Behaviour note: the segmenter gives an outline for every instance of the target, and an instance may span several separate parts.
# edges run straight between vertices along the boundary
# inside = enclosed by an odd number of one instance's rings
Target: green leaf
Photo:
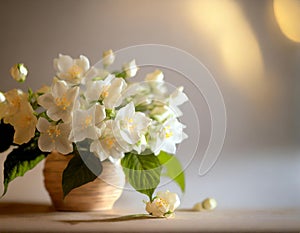
[[[121,71],[123,72],[114,72],[115,76],[115,77],[120,78],[121,78],[125,79],[127,76],[125,71]]]
[[[137,191],[147,195],[152,202],[152,196],[156,188],[160,182],[160,177],[162,168],[158,159],[154,154],[143,155],[139,155],[134,153],[126,153],[124,157],[121,161],[121,164],[123,168],[125,175],[129,182]]]
[[[92,152],[80,150],[75,149],[74,157],[69,161],[68,165],[65,169],[63,173],[62,181],[62,185],[64,197],[71,191],[76,188],[81,186],[94,180],[100,175],[102,171],[102,167],[100,159],[96,157]]]
[[[3,197],[7,191],[8,187],[8,185],[11,181],[20,176],[22,176],[28,171],[33,168],[41,161],[46,157],[47,153],[42,153],[44,152],[40,151],[37,145],[37,137],[35,137],[29,142],[20,146],[12,151],[13,152],[9,153],[4,163],[4,182],[3,180],[4,187],[4,191],[2,195]]]
[[[1,119],[0,126],[0,133],[1,131],[0,138],[0,153],[5,151],[13,144],[14,128],[9,124],[5,124]]]
[[[180,161],[174,156],[165,152],[161,151],[159,155],[157,156],[162,166],[166,168],[166,172],[164,175],[170,178],[176,182],[179,186],[180,187],[182,192],[185,192],[185,178]]]

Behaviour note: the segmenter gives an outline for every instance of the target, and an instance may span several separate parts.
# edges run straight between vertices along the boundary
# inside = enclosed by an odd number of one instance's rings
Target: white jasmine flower
[[[103,92],[102,92],[104,95],[103,103],[106,108],[109,109],[114,109],[112,108],[117,107],[121,104],[122,100],[122,92],[125,88],[127,84],[126,83],[123,79],[119,78],[115,78],[112,82],[110,86],[106,91],[105,88]]]
[[[6,115],[9,116],[19,112],[22,105],[28,103],[28,94],[23,92],[22,90],[17,89],[13,89],[5,93],[5,97],[7,104],[7,111]]]
[[[112,109],[120,105],[122,100],[122,96],[121,94],[123,90],[124,90],[126,86],[126,82],[122,79],[121,78],[117,78],[116,79],[114,75],[108,75],[104,80],[100,80],[92,81],[87,82],[87,87],[85,95],[88,101],[96,101],[101,100],[106,109]]]
[[[172,217],[175,210],[180,204],[180,200],[177,194],[167,191],[165,192],[159,192],[157,193],[157,197],[151,202],[147,202],[146,205],[146,211],[150,214],[155,217]]]
[[[99,156],[100,160],[102,161],[108,158],[113,162],[115,162],[124,157],[124,148],[119,145],[120,139],[117,139],[115,134],[113,132],[113,120],[109,120],[105,122],[105,126],[104,130],[99,138],[91,143],[90,150],[92,152]]]
[[[92,102],[100,100],[102,100],[106,97],[108,96],[108,90],[110,86],[113,79],[115,78],[114,75],[109,75],[103,80],[91,80],[86,83],[86,89],[85,93],[84,93],[87,100],[87,101]]]
[[[177,107],[188,101],[188,97],[186,95],[183,91],[183,87],[179,87],[170,95],[169,100],[169,105],[175,117],[179,117],[182,116],[182,113],[181,110]]]
[[[73,59],[71,56],[59,54],[59,58],[54,59],[53,65],[54,63],[54,68],[57,72],[57,77],[68,82],[68,83],[75,84],[79,84],[84,76],[85,73],[89,70],[90,66],[90,64],[88,58],[82,55],[77,59]]]
[[[151,215],[155,217],[165,217],[165,214],[168,213],[169,206],[167,202],[158,198],[156,198],[152,201],[154,202],[147,202],[146,205],[146,211]]]
[[[131,102],[125,106],[118,111],[115,120],[116,125],[116,129],[114,129],[116,134],[119,133],[123,140],[130,145],[133,145],[139,142],[144,134],[146,133],[148,127],[151,122],[151,118],[150,120],[144,113],[140,112],[135,112],[135,108],[133,103]]]
[[[106,67],[112,64],[113,64],[113,63],[115,59],[115,55],[112,50],[108,50],[108,51],[103,52],[103,63],[104,67]]]
[[[101,122],[105,119],[106,115],[104,107],[98,104],[95,104],[90,108],[86,110],[84,109],[76,109],[73,113],[73,119],[72,124],[73,126],[71,136],[71,140],[75,142],[81,141],[87,138],[95,140],[96,139],[97,139],[101,131]]]
[[[9,124],[13,125],[15,131],[14,136],[14,143],[21,145],[21,144],[29,142],[30,140],[34,135],[37,122],[37,118],[36,118],[33,113],[33,109],[29,103],[21,107],[19,112],[5,119],[5,123],[9,123]]]
[[[37,120],[34,114],[32,107],[28,101],[28,94],[22,92],[21,90],[14,89],[4,94],[6,100],[5,105],[3,102],[2,110],[0,111],[5,123],[11,124],[14,128],[15,132],[14,137],[14,143],[19,144],[27,143],[34,135],[35,131],[35,128]]]
[[[138,70],[138,68],[136,64],[135,60],[130,61],[129,63],[125,63],[123,66],[123,71],[125,71],[127,79],[128,78],[130,78],[135,76]]]
[[[45,118],[41,117],[38,121],[37,126],[38,131],[41,133],[39,138],[38,141],[38,145],[41,151],[50,152],[56,150],[60,153],[65,154],[71,153],[73,150],[72,142],[68,140],[70,132],[71,129],[70,124],[65,123],[57,124],[56,126],[55,122],[49,123]]]
[[[93,141],[90,150],[95,153],[99,156],[101,160],[108,158],[114,162],[123,157],[125,152],[128,152],[134,149],[139,153],[146,149],[147,144],[146,139],[144,134],[146,133],[148,125],[150,124],[151,120],[144,115],[143,113],[139,112],[135,112],[133,103],[129,103],[118,111],[115,120],[109,120],[105,122],[106,126],[104,131],[98,140]]]
[[[150,130],[150,134],[149,145],[154,154],[157,155],[161,152],[159,151],[164,151],[171,154],[175,154],[176,152],[176,144],[181,143],[185,138],[186,140],[187,136],[183,131],[185,127],[184,125],[179,122],[176,118],[170,118],[167,120],[162,124],[153,124]]]
[[[18,82],[24,82],[26,78],[27,74],[28,76],[28,71],[24,64],[20,63],[19,64],[15,64],[12,68],[11,66],[10,73],[13,78],[14,79]]]
[[[177,194],[175,193],[169,192],[169,190],[168,190],[164,192],[160,191],[157,192],[157,197],[159,197],[161,199],[166,200],[169,204],[169,211],[173,212],[178,208],[180,204],[180,200]]]
[[[51,92],[45,94],[40,96],[38,99],[38,103],[47,110],[47,114],[52,120],[57,121],[61,119],[66,123],[70,121],[71,119],[71,113],[74,103],[74,101],[78,94],[79,88],[77,87],[72,87],[70,88],[65,81],[54,79],[53,83],[51,87]]]

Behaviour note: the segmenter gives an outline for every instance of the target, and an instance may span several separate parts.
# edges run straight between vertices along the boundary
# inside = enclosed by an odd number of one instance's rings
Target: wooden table
[[[209,212],[194,212],[190,210],[178,210],[174,219],[165,219],[151,218],[141,215],[137,217],[131,216],[134,214],[142,214],[132,210],[116,209],[108,211],[96,212],[55,212],[52,207],[46,204],[12,203],[0,203],[0,233],[9,232],[241,232],[245,231],[250,232],[300,232],[300,210],[217,210]]]

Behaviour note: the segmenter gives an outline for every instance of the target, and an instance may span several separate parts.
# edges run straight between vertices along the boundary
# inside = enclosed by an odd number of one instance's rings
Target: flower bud
[[[3,93],[1,91],[0,94],[0,103],[6,102],[5,101],[6,99]]]
[[[196,211],[200,211],[204,210],[201,202],[196,203],[193,207],[193,210]]]
[[[131,78],[129,77],[134,77],[136,74],[138,70],[138,68],[136,64],[135,60],[134,60],[130,61],[130,62],[123,65],[123,71],[126,73],[126,77]]]
[[[198,211],[203,211],[212,210],[216,208],[217,207],[217,203],[215,199],[213,198],[208,198],[206,199],[201,202],[196,203],[193,207],[193,210]]]
[[[112,50],[108,50],[108,51],[103,52],[103,63],[104,67],[106,67],[110,65],[114,62],[115,59],[115,55]]]
[[[204,208],[206,210],[212,210],[216,208],[217,207],[217,203],[215,199],[213,198],[208,198],[206,199],[202,202],[203,209]]]
[[[18,82],[24,82],[28,73],[28,71],[26,67],[21,63],[17,63],[19,64],[15,64],[12,68],[11,66],[10,73],[13,78],[14,79]]]
[[[145,81],[153,81],[162,82],[164,77],[164,75],[162,71],[157,69],[158,70],[156,70],[153,72],[146,75]]]

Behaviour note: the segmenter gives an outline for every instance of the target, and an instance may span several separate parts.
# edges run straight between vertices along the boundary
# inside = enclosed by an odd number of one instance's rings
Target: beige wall
[[[52,60],[60,53],[68,54],[74,57],[83,54],[89,57],[93,64],[100,59],[102,51],[111,48],[115,50],[138,44],[153,43],[170,45],[188,52],[203,62],[214,76],[223,94],[228,116],[227,136],[222,154],[215,167],[204,177],[198,177],[198,170],[203,151],[202,147],[187,170],[187,190],[183,203],[187,207],[207,196],[216,196],[222,207],[244,207],[300,206],[299,196],[300,192],[300,160],[296,146],[298,130],[296,114],[298,94],[295,87],[299,84],[299,56],[300,44],[291,41],[282,34],[275,20],[271,1],[219,1],[216,5],[215,1],[159,1],[155,0],[101,1],[90,0],[86,1],[54,1],[46,0],[8,1],[0,0],[0,88],[2,92],[17,87],[25,89],[27,85],[35,89],[44,84],[49,84],[53,75]],[[23,178],[18,178],[11,186],[4,200],[11,201],[19,200],[38,201],[49,200],[42,186],[41,165]],[[26,84],[18,85],[9,77],[8,70],[15,62],[24,62],[31,71]],[[208,119],[207,108],[203,99],[193,100],[195,105],[199,104],[200,124],[203,128],[202,140],[207,143],[209,132],[206,123]],[[127,198],[138,204],[142,196],[127,192],[117,204],[126,205]],[[0,160],[4,161],[4,156],[0,156]]]

